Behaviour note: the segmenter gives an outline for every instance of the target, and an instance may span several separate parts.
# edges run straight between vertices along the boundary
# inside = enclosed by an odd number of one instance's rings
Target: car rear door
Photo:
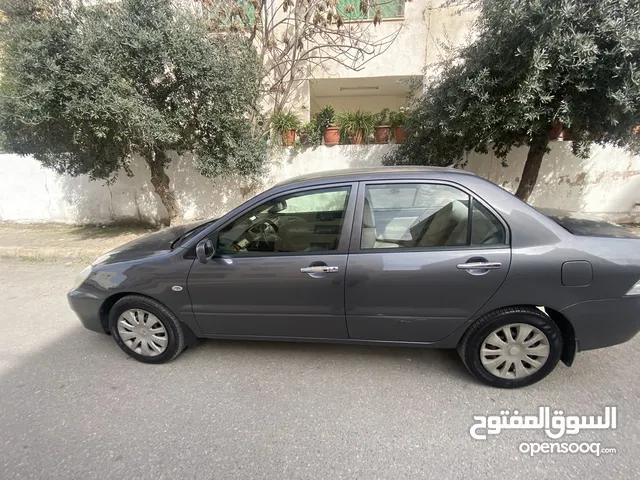
[[[511,254],[508,228],[490,207],[461,186],[444,182],[382,182],[364,182],[360,185],[348,260],[346,283],[346,310],[349,338],[356,339],[412,342],[436,342],[450,334],[472,317],[494,294],[505,280],[510,264]]]
[[[205,334],[224,336],[260,336],[314,338],[348,338],[344,307],[344,282],[350,233],[355,207],[355,192],[357,184],[350,183],[299,189],[275,196],[235,217],[220,228],[212,237],[217,243],[217,255],[206,264],[195,261],[188,277],[188,288],[197,322]],[[251,244],[244,235],[251,224],[259,239]],[[264,226],[257,219],[265,219]]]

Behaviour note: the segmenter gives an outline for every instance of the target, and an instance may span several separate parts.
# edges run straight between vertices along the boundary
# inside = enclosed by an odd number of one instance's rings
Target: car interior
[[[218,241],[218,248],[227,252],[283,252],[328,251],[337,249],[348,199],[348,190],[342,189],[297,197],[280,199],[261,206],[224,228],[220,233]]]
[[[393,238],[393,232],[389,233],[389,223],[383,231],[376,227],[376,216],[370,199],[365,198],[363,218],[363,225],[361,245],[361,249],[396,248],[416,248],[467,245],[469,214],[468,201],[451,200],[432,214],[432,208],[425,208],[421,214],[411,222],[399,236]],[[501,226],[497,220],[489,216],[480,208],[474,205],[472,219],[472,244],[491,244],[502,243],[504,239]]]
[[[261,206],[232,223],[219,233],[218,248],[225,252],[291,252],[330,251],[338,248],[349,193],[343,190],[341,196],[319,198],[309,194],[306,202],[300,201],[301,197],[290,199],[279,199]],[[416,206],[417,188],[411,205],[399,205],[376,208],[370,194],[365,196],[363,212],[361,249],[402,248],[418,248],[467,245],[469,241],[468,229],[470,197],[465,194],[458,195],[458,199],[448,196],[436,195]],[[471,244],[495,244],[504,242],[504,230],[496,218],[477,202],[473,202]],[[324,192],[330,195],[336,192]],[[327,198],[332,201],[327,204]]]

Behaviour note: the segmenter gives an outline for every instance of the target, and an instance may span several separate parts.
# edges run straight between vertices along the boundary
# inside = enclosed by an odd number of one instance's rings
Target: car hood
[[[168,253],[174,241],[183,234],[211,221],[212,220],[202,220],[172,227],[165,228],[157,232],[147,234],[114,249],[108,252],[104,255],[96,259],[92,264],[94,266],[102,265],[147,258]]]

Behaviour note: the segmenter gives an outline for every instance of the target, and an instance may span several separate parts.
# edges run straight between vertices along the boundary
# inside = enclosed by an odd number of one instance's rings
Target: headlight
[[[93,261],[91,265],[94,266],[96,266],[104,262],[110,258],[113,254],[113,252],[109,252],[99,257]]]
[[[625,295],[629,296],[632,295],[640,295],[640,280],[634,284],[631,288]]]
[[[73,288],[76,289],[80,287],[88,278],[90,275],[92,271],[92,266],[90,265],[84,269],[76,275],[74,286]]]

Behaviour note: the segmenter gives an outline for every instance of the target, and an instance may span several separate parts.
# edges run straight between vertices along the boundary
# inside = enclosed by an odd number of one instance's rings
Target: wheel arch
[[[469,328],[474,324],[477,319],[503,308],[524,308],[537,309],[543,313],[555,323],[561,331],[563,340],[563,348],[560,360],[567,366],[570,367],[574,360],[576,354],[578,350],[578,346],[573,325],[568,318],[559,311],[553,308],[542,305],[518,304],[516,305],[506,305],[484,313],[482,316],[477,318],[465,328],[458,342],[460,342]]]
[[[121,299],[128,296],[136,296],[148,298],[162,304],[166,308],[171,311],[164,303],[151,296],[135,292],[118,292],[105,299],[100,307],[99,312],[101,326],[107,334],[110,334],[109,323],[109,317],[111,310],[115,304],[117,302]],[[185,322],[179,321],[184,330],[186,346],[191,347],[196,346],[198,338],[189,326]]]
[[[559,328],[563,337],[563,350],[561,356],[561,360],[568,368],[572,365],[578,350],[577,340],[576,340],[574,327],[567,317],[557,310],[545,306],[541,306],[542,311],[553,320]]]

